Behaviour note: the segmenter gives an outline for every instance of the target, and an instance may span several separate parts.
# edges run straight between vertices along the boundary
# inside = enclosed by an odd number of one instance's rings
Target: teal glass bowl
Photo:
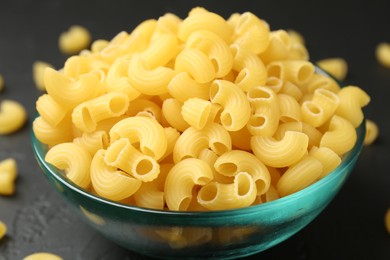
[[[32,132],[32,144],[34,153],[39,164],[47,178],[84,220],[100,233],[123,247],[141,254],[159,258],[180,259],[184,258],[193,259],[216,259],[221,258],[225,259],[243,257],[263,251],[289,238],[310,223],[325,208],[338,192],[353,169],[362,148],[365,132],[365,122],[357,130],[357,142],[352,150],[344,156],[341,165],[330,174],[305,189],[274,201],[250,207],[232,210],[205,212],[178,212],[154,210],[121,204],[94,195],[76,186],[71,182],[58,170],[45,162],[44,158],[47,151],[46,145],[40,143]]]

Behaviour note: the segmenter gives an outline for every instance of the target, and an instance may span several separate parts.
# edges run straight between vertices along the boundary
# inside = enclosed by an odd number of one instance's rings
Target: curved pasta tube
[[[370,145],[375,142],[379,135],[379,129],[376,123],[373,121],[369,119],[366,119],[366,132],[364,140],[364,145]]]
[[[315,127],[318,127],[325,123],[327,118],[326,119],[325,113],[326,113],[324,108],[315,102],[311,101],[304,101],[301,106],[301,110],[302,120],[307,123]]]
[[[193,158],[188,158],[175,164],[169,172],[166,178],[164,192],[167,205],[170,210],[182,211],[187,209],[192,198],[192,190],[195,185],[199,185],[203,186],[210,182],[213,178],[213,174],[211,169],[209,165],[205,162],[199,159]]]
[[[92,71],[101,70],[105,72],[109,69],[109,64],[101,60],[97,59],[93,57],[86,57],[78,55],[74,55],[76,56],[72,56],[67,59],[64,65],[63,72],[64,76],[68,77],[72,79],[77,80],[80,76],[84,74],[91,73]]]
[[[236,85],[228,81],[222,80],[216,80],[211,84],[210,91],[210,99],[212,103],[220,104],[223,108],[220,118],[221,123],[227,130],[232,131],[236,131],[244,127],[248,123],[250,116],[251,112],[251,108],[249,102],[246,97],[243,91]]]
[[[101,91],[101,85],[99,77],[95,73],[91,73],[83,74],[79,76],[78,80],[72,80],[61,73],[51,68],[46,68],[44,76],[44,80],[48,94],[57,102],[67,109],[71,109],[83,102],[92,98],[96,97]]]
[[[227,24],[224,18],[214,13],[206,11],[200,12],[193,12],[186,18],[182,22],[179,27],[178,34],[179,39],[185,42],[192,33],[199,30],[207,30],[212,32],[220,36],[225,42],[229,43],[231,36],[231,30]]]
[[[337,107],[336,114],[340,116],[345,118],[351,122],[354,127],[358,127],[362,122],[364,118],[364,113],[363,115],[362,107],[366,106],[370,101],[370,97],[363,90],[358,87],[354,86],[347,86],[343,88],[337,93],[340,99],[339,107]]]
[[[301,108],[299,104],[296,99],[288,95],[284,94],[278,94],[278,98],[280,109],[280,121],[284,122],[301,121]]]
[[[92,158],[89,152],[85,149],[80,146],[73,143],[62,143],[54,146],[48,151],[45,157],[45,161],[57,168],[65,171],[65,176],[77,185],[83,188],[88,188],[91,182],[90,173],[90,167]]]
[[[277,61],[284,60],[288,59],[289,57],[291,46],[292,46],[290,37],[288,33],[284,30],[278,30],[270,32],[269,39],[269,43],[267,47],[264,51],[264,52],[260,54],[260,57],[265,64],[267,64],[273,61]]]
[[[323,165],[319,160],[312,156],[308,155],[296,164],[290,167],[280,178],[276,186],[278,192],[281,197],[289,195],[305,188],[315,182],[320,176],[323,170]]]
[[[279,92],[282,88],[284,83],[283,80],[280,79],[276,77],[271,76],[273,77],[268,77],[266,81],[265,86],[271,89],[276,93],[280,93]]]
[[[127,111],[129,104],[129,100],[128,96],[124,93],[120,92],[110,92],[90,100],[82,103],[75,108],[72,113],[72,121],[76,127],[80,129],[85,132],[91,132],[95,130],[97,126],[98,122],[109,118],[116,117],[123,115]]]
[[[34,119],[32,126],[33,131],[37,139],[41,142],[48,145],[55,145],[60,143],[69,142],[73,139],[72,129],[72,125],[70,117],[66,116],[58,125],[54,127],[45,120],[40,116]]]
[[[312,101],[316,103],[321,107],[324,109],[324,116],[327,121],[333,114],[334,114],[340,103],[340,99],[338,95],[329,90],[325,89],[316,89],[313,96]]]
[[[185,49],[179,53],[176,58],[175,63],[175,71],[180,72],[186,72],[198,83],[202,84],[207,83],[211,81],[215,78],[216,74],[215,69],[213,64],[207,56],[206,54],[199,50],[195,49]]]
[[[104,160],[106,164],[110,166],[115,167],[140,180],[144,182],[149,182],[157,178],[157,177],[160,172],[159,163],[150,156],[143,154],[134,147],[127,138],[120,138],[110,144],[105,153]]]
[[[269,172],[267,168],[256,156],[251,153],[245,151],[237,150],[233,150],[223,154],[219,156],[214,165],[217,172],[223,175],[228,176],[235,176],[240,173],[245,172],[249,174],[255,183],[257,192],[257,196],[264,193],[270,188],[271,178]]]
[[[47,94],[44,94],[40,96],[36,102],[36,107],[37,111],[48,123],[54,127],[58,125],[64,118],[68,112],[69,111],[55,101],[51,96]]]
[[[18,170],[17,164],[14,158],[8,158],[1,161],[0,162],[0,172],[7,172],[9,175],[12,181],[13,181],[16,179]]]
[[[210,99],[209,98],[209,88],[210,84],[206,83],[207,84],[202,84],[198,83],[186,72],[181,72],[172,78],[168,85],[168,91],[171,96],[177,100],[183,103],[187,100],[191,98],[198,98],[206,100]]]
[[[21,128],[24,124],[27,118],[27,114],[24,107],[19,103],[15,101],[9,100],[3,100],[0,104],[0,135],[9,134],[16,131]]]
[[[330,121],[328,130],[324,133],[321,139],[320,143],[320,147],[328,147],[339,155],[342,155],[351,150],[355,144],[357,139],[357,135],[354,126],[348,120],[334,114]]]
[[[287,131],[284,136],[282,140],[277,140],[272,137],[254,136],[251,139],[251,146],[254,153],[260,160],[268,166],[275,167],[284,167],[289,166],[297,162],[307,153],[308,143],[309,139],[307,135],[303,133],[292,131]]]
[[[105,163],[104,159],[106,150],[98,150],[92,160],[91,165],[91,181],[94,191],[99,195],[110,200],[119,201],[129,197],[132,195],[140,188],[142,181],[138,180],[131,176],[123,172],[118,170],[114,167],[109,166]]]
[[[140,98],[131,102],[131,103],[127,112],[126,111],[126,115],[130,117],[135,116],[146,116],[156,120],[161,123],[162,115],[161,107],[154,102],[150,100]]]
[[[107,74],[106,81],[107,90],[110,92],[115,91],[125,92],[128,96],[130,101],[134,100],[142,94],[132,86],[128,78],[128,72],[127,72],[129,64],[129,59],[125,58],[118,58],[110,67]]]
[[[176,35],[179,27],[182,21],[179,17],[174,14],[170,13],[167,13],[162,16],[159,17],[157,21],[156,27],[154,31],[154,35],[157,33],[168,33]],[[153,36],[152,39],[153,41]]]
[[[220,155],[232,149],[231,139],[229,133],[223,127],[218,124],[213,123],[208,125],[201,130],[199,130],[193,127],[190,127],[183,132],[178,139],[175,145],[173,152],[173,158],[175,163],[176,163],[187,158],[197,158],[203,149],[209,148],[217,154]]]
[[[227,43],[220,37],[216,34],[212,32],[205,30],[199,30],[192,33],[189,37],[186,42],[186,49],[190,48],[197,49],[205,53],[212,62],[214,66],[216,72],[215,77],[220,78],[224,77],[231,71],[233,64],[233,56]]]
[[[172,59],[176,56],[179,51],[179,44],[177,39],[174,34],[164,33],[157,36],[159,37],[154,37],[148,47],[145,51],[140,54],[144,62],[146,68],[150,69],[154,69],[160,66],[164,66]]]
[[[96,132],[88,133],[83,133],[81,137],[76,137],[78,138],[73,139],[73,143],[74,143],[81,146],[85,149],[93,156],[98,150],[107,148],[109,144],[109,139],[108,134],[104,131],[94,131]]]
[[[301,88],[294,84],[289,81],[284,81],[282,87],[279,92],[279,93],[284,94],[286,94],[290,96],[295,98],[298,102],[303,97],[303,93],[301,89]]]
[[[264,85],[267,79],[267,73],[266,68],[260,58],[253,53],[247,50],[236,44],[231,44],[230,49],[233,54],[234,58],[233,65],[233,69],[239,73],[235,79],[235,82],[242,90],[247,91],[255,86]]]
[[[336,78],[337,80],[342,81],[344,80],[348,72],[348,65],[346,61],[344,59],[340,58],[327,58],[329,59],[324,59],[317,62],[317,64],[320,68],[324,70]]]
[[[337,94],[340,89],[340,87],[338,83],[332,78],[328,76],[316,73],[315,73],[308,82],[301,86],[307,93],[313,93],[317,89],[325,89]]]
[[[246,172],[241,172],[235,175],[233,183],[228,184],[224,184],[213,181],[203,186],[199,191],[197,198],[200,205],[210,210],[223,210],[239,208],[250,206],[255,201],[257,192],[255,183],[251,176]]]
[[[293,60],[286,61],[273,61],[267,65],[267,69],[268,77],[272,76],[277,77],[281,79],[286,80],[298,85],[304,84],[309,81],[314,74],[315,70],[314,66],[311,62],[307,61]]]
[[[260,54],[266,50],[269,44],[270,40],[270,32],[269,25],[264,21],[260,19],[255,15],[249,12],[245,12],[238,17],[235,26],[234,31],[235,35],[234,39],[234,43],[239,45],[248,50],[256,54]]]
[[[181,111],[184,120],[191,126],[197,128],[195,129],[200,129],[204,128],[207,123],[212,120],[208,119],[212,116],[211,112],[212,102],[197,98],[191,98],[184,102]]]
[[[134,88],[143,94],[150,95],[159,95],[164,94],[168,92],[167,87],[168,84],[175,74],[173,70],[169,68],[160,66],[156,68],[152,69],[148,69],[141,55],[133,55],[130,61],[128,69],[128,79]]]
[[[317,147],[315,146],[310,149],[309,154],[311,156],[312,156],[321,162],[323,166],[323,170],[320,176],[319,177],[320,179],[326,176],[327,175],[339,166],[341,162],[341,157],[332,150],[327,147]]]
[[[165,153],[167,148],[167,138],[164,129],[156,120],[146,117],[135,116],[135,117],[125,118],[114,125],[109,132],[111,143],[123,137],[128,138],[131,144],[140,142],[140,149],[143,154],[153,157],[156,160],[160,159]]]
[[[177,100],[173,98],[169,98],[164,101],[162,107],[162,112],[165,119],[169,124],[171,126],[177,129],[182,132],[186,130],[190,126],[184,119],[181,112],[182,108],[182,103],[181,103]]]
[[[278,140],[282,140],[284,136],[287,131],[292,131],[301,132],[307,135],[309,139],[308,147],[309,149],[313,147],[314,146],[319,146],[321,138],[322,138],[322,133],[317,129],[311,125],[307,124],[303,122],[298,122],[292,121],[294,122],[288,122],[280,124],[278,128],[273,137]]]

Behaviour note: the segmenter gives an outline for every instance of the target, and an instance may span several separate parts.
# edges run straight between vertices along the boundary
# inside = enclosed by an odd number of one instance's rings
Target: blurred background
[[[11,135],[0,137],[0,160],[10,157],[17,159],[19,170],[16,195],[9,197],[0,197],[0,220],[8,225],[8,236],[0,242],[0,260],[22,259],[26,255],[39,251],[53,252],[67,259],[83,260],[88,259],[148,259],[120,247],[102,237],[78,219],[59,195],[51,188],[41,172],[33,156],[30,143],[31,123],[35,114],[35,100],[43,93],[36,89],[32,77],[32,63],[37,60],[47,61],[60,70],[68,56],[60,52],[58,46],[58,36],[74,24],[85,26],[91,33],[94,39],[110,39],[122,30],[128,32],[145,19],[156,18],[170,11],[184,19],[191,7],[202,6],[227,18],[233,13],[249,11],[267,21],[273,29],[293,29],[302,34],[305,38],[311,61],[315,62],[324,58],[341,57],[347,61],[349,70],[345,83],[362,87],[372,98],[371,104],[365,108],[365,115],[379,125],[380,137],[373,145],[365,147],[355,168],[345,186],[326,210],[307,227],[283,243],[247,259],[390,259],[390,235],[385,231],[384,214],[390,206],[390,175],[388,167],[390,156],[390,121],[388,115],[390,111],[390,69],[382,66],[376,61],[375,48],[381,42],[390,42],[390,1],[247,1],[178,1],[138,1],[100,0],[96,1],[56,0],[16,0],[0,2],[0,74],[4,76],[5,87],[0,95],[0,100],[12,99],[22,103],[28,111],[29,120],[23,129]]]

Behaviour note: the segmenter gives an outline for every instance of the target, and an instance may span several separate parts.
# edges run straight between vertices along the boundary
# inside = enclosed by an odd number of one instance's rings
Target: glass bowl
[[[361,151],[365,132],[365,126],[364,122],[357,129],[357,142],[352,150],[344,156],[341,165],[330,174],[305,189],[274,201],[250,207],[232,210],[207,212],[178,212],[154,210],[121,204],[94,195],[74,185],[55,168],[43,161],[47,150],[46,145],[40,143],[32,132],[32,144],[34,153],[39,164],[47,178],[83,219],[99,232],[119,245],[141,254],[159,258],[194,258],[225,259],[242,257],[263,251],[285,240],[296,233],[307,225],[325,208],[338,192],[351,172]]]

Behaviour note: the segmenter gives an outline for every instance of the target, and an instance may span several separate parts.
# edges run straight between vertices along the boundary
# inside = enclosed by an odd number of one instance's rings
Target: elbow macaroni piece
[[[62,260],[64,259],[59,256],[51,253],[43,252],[39,252],[28,255],[22,259],[24,260]]]
[[[16,161],[12,158],[8,158],[1,161],[0,162],[0,195],[6,195],[8,196],[14,194],[15,190],[15,181],[17,177],[17,165]]]
[[[364,140],[364,145],[368,146],[375,142],[379,135],[379,129],[376,123],[371,120],[367,119],[366,120],[366,134]]]
[[[55,127],[64,119],[68,112],[68,110],[55,101],[51,96],[47,94],[44,94],[40,96],[36,102],[36,108],[41,117],[52,126]]]
[[[0,104],[0,135],[3,135],[10,134],[20,129],[25,123],[27,118],[27,114],[25,108],[19,103],[15,101],[11,100],[3,100]]]
[[[65,32],[60,35],[59,40],[59,47],[61,51],[62,52],[66,54],[73,54],[77,53],[86,48],[87,48],[91,41],[91,36],[89,32],[86,28],[77,25],[73,25]]]
[[[324,59],[317,62],[317,65],[324,70],[340,81],[342,81],[345,79],[348,72],[348,66],[347,62],[343,59],[341,58],[327,58],[329,59]]]
[[[376,57],[379,63],[386,67],[390,68],[390,44],[388,43],[383,42],[383,43],[378,44],[376,48]]]
[[[312,156],[321,162],[323,166],[323,170],[319,178],[323,178],[324,177],[339,166],[341,162],[341,157],[332,150],[326,147],[319,147],[321,148],[316,147],[312,147],[312,148],[309,153],[310,156]]]
[[[288,61],[276,61],[272,62],[267,65],[267,69],[268,77],[274,76],[284,80],[287,80],[295,84],[299,85],[304,84],[309,81],[314,74],[315,68],[313,64],[307,61],[294,60]]]
[[[213,116],[212,115],[211,111],[212,107],[212,102],[197,98],[191,98],[184,102],[184,103],[181,109],[181,112],[184,120],[191,126],[196,128],[197,129],[203,129],[209,121],[214,121],[214,118],[209,118]]]
[[[40,61],[35,61],[33,64],[32,69],[33,79],[36,86],[39,90],[44,91],[45,91],[44,77],[44,73],[47,67],[48,68],[54,68],[52,65],[46,62]],[[0,89],[1,91],[1,86]]]
[[[182,113],[182,108],[183,104],[179,101],[173,98],[168,98],[163,102],[162,109],[162,113],[165,119],[169,125],[178,130],[182,132],[183,132],[188,128],[191,126],[184,120]]]

